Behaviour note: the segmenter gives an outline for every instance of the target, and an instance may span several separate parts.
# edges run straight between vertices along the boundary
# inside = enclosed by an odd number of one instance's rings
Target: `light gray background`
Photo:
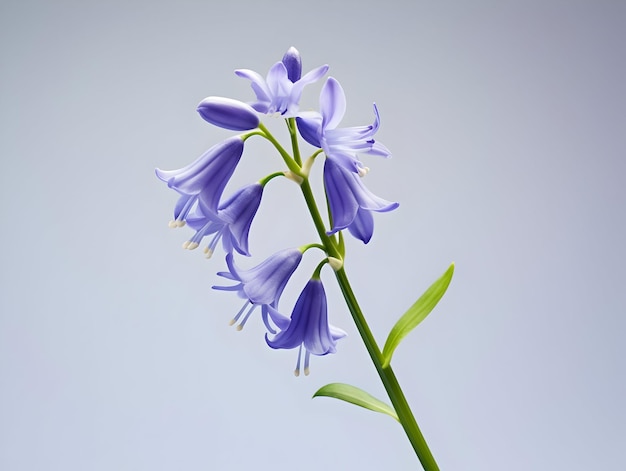
[[[367,247],[350,240],[347,271],[380,343],[396,319],[453,260],[458,267],[449,292],[433,314],[399,347],[393,364],[433,452],[444,470],[553,470],[624,469],[623,447],[626,442],[624,361],[625,307],[625,53],[626,9],[623,1],[337,2],[232,1],[124,2],[4,0],[0,5],[1,135],[0,470],[82,470],[417,469],[417,463],[400,427],[390,419],[331,399],[309,399],[318,386],[334,381],[348,382],[384,396],[329,271],[324,273],[333,323],[349,331],[337,355],[313,359],[311,377],[293,378],[296,352],[267,349],[258,317],[240,333],[226,325],[241,303],[235,296],[210,290],[224,261],[179,249],[190,230],[167,228],[176,195],[154,177],[153,167],[179,168],[231,133],[211,127],[197,116],[194,106],[208,94],[252,100],[248,83],[231,73],[236,68],[251,68],[263,74],[292,44],[301,50],[305,71],[327,62],[347,92],[348,108],[344,126],[371,123],[371,103],[376,100],[383,119],[378,138],[394,152],[393,160],[364,159],[373,170],[365,181],[378,195],[401,202],[397,212],[377,216],[373,241]],[[293,183],[271,182],[251,234],[252,264],[279,248],[316,240]],[[283,167],[268,145],[257,141],[250,145],[228,191]],[[309,254],[281,303],[288,310],[317,262],[316,257]],[[322,82],[306,89],[304,107],[315,108]],[[281,136],[280,121],[265,120]]]

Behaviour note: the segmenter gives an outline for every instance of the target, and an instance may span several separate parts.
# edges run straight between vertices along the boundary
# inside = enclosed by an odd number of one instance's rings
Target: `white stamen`
[[[174,228],[178,227],[177,221],[176,220],[173,220],[169,221],[168,225],[170,228]]]
[[[207,246],[204,250],[204,252],[206,256],[207,259],[209,259],[211,258],[213,254],[213,250],[208,247]]]
[[[369,173],[370,169],[369,167],[359,167],[358,172],[359,176],[362,177],[363,177]]]
[[[235,320],[234,318],[229,321],[229,326],[231,326],[235,324],[236,322],[236,318]]]
[[[184,249],[187,249],[191,243],[190,241],[186,241],[182,244],[182,248]]]
[[[307,366],[304,370],[304,375],[307,376],[309,375],[310,371],[310,370]]]
[[[237,326],[236,329],[238,331],[242,331],[244,326],[242,325],[244,324],[241,324]]]
[[[186,247],[188,250],[192,250],[196,249],[199,245],[197,242],[189,242],[188,246]]]
[[[294,370],[294,374],[297,378],[300,375],[300,371],[299,367]]]

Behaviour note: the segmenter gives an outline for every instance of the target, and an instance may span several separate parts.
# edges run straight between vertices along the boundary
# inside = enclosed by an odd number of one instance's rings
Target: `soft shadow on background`
[[[292,44],[301,51],[305,71],[327,62],[347,93],[346,126],[370,123],[375,100],[383,122],[377,138],[394,152],[390,161],[367,158],[367,185],[378,195],[401,203],[396,212],[377,215],[374,238],[367,247],[351,239],[346,269],[380,343],[397,318],[453,260],[457,269],[449,291],[435,311],[397,350],[393,365],[442,470],[578,470],[623,468],[626,433],[624,244],[626,5],[620,1],[430,2],[173,2],[7,1],[0,5],[1,238],[0,331],[0,468],[4,470],[415,469],[418,464],[400,427],[390,419],[331,399],[309,399],[318,386],[335,381],[351,383],[385,397],[330,273],[324,272],[332,322],[349,332],[335,355],[313,359],[310,377],[293,377],[296,351],[270,351],[257,317],[240,333],[227,325],[241,303],[237,297],[210,289],[225,264],[220,254],[208,262],[198,253],[179,249],[190,232],[167,228],[176,195],[154,177],[154,167],[179,168],[231,133],[211,127],[194,112],[198,102],[208,94],[253,100],[249,84],[232,73],[237,67],[265,72]],[[269,188],[250,235],[254,259],[240,261],[246,267],[279,249],[316,240],[294,184],[282,180]],[[250,147],[228,191],[283,167],[269,146],[259,142]],[[285,310],[293,303],[317,261],[310,258],[284,295]],[[316,107],[321,82],[306,89],[303,108]],[[279,120],[267,124],[280,131]]]

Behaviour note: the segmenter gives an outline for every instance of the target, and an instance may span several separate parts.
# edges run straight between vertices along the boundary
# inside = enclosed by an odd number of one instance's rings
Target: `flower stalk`
[[[334,273],[354,322],[386,391],[409,440],[415,452],[425,471],[439,471],[439,468],[426,442],[394,373],[391,366],[383,367],[381,352],[358,303],[344,268],[342,267]],[[332,236],[327,235],[324,223],[320,214],[307,177],[301,185],[303,195],[319,236],[329,257],[342,258]]]
[[[391,366],[383,367],[382,362],[381,352],[367,323],[351,287],[344,269],[340,268],[335,274],[346,303],[373,363],[397,414],[399,420],[413,448],[425,471],[439,471],[439,468],[429,448],[398,382]]]

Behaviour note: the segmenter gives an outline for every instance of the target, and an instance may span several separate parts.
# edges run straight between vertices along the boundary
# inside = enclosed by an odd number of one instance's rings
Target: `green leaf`
[[[391,361],[392,356],[395,350],[405,336],[425,319],[437,304],[447,290],[453,275],[454,269],[454,263],[452,263],[445,273],[428,288],[397,322],[391,330],[384,346],[382,354],[383,367],[388,367]]]
[[[365,408],[373,411],[386,414],[398,421],[398,416],[392,407],[372,396],[368,393],[352,385],[341,383],[330,383],[319,389],[312,397],[318,397],[322,396],[331,397],[345,401]]]

